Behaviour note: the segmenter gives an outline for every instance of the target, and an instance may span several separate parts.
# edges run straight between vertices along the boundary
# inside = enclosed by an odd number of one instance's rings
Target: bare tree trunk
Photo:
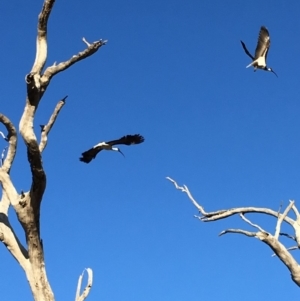
[[[36,50],[36,57],[30,73],[26,75],[27,95],[23,114],[20,121],[19,130],[27,149],[27,155],[32,177],[31,188],[26,192],[17,193],[10,176],[10,170],[13,163],[17,148],[17,134],[14,124],[4,115],[0,113],[0,121],[5,127],[8,134],[0,133],[3,138],[8,141],[7,153],[5,157],[5,149],[2,153],[0,171],[0,181],[2,188],[2,197],[0,203],[0,239],[24,270],[35,301],[55,301],[54,295],[48,281],[45,266],[43,247],[40,234],[40,207],[46,187],[46,174],[43,167],[42,154],[47,144],[49,133],[60,111],[64,105],[67,97],[58,102],[47,124],[42,127],[41,137],[39,142],[34,130],[34,118],[40,102],[53,76],[67,69],[76,63],[94,54],[102,46],[108,41],[99,40],[89,44],[83,37],[83,41],[86,45],[86,49],[73,56],[68,60],[48,67],[44,70],[47,57],[47,25],[55,0],[44,0],[43,6],[38,18]],[[26,247],[21,244],[9,221],[8,210],[11,205],[15,210],[19,221],[25,233],[26,241]],[[82,301],[87,297],[92,285],[93,274],[91,269],[87,269],[88,277],[88,282],[81,295],[80,293],[83,274],[79,278],[75,301]]]

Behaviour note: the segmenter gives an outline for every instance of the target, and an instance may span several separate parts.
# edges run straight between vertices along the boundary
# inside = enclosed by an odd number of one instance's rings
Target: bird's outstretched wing
[[[122,144],[127,145],[139,144],[143,142],[144,142],[144,137],[139,134],[134,134],[136,135],[128,135],[124,136],[121,138],[120,139],[107,142],[107,144],[112,145]]]
[[[253,61],[254,59],[254,58],[250,53],[246,47],[245,43],[242,41],[240,41],[245,52]]]
[[[82,157],[79,158],[79,160],[85,163],[88,163],[92,161],[102,149],[96,148],[94,147],[82,153]]]
[[[259,57],[263,56],[267,57],[268,50],[270,46],[270,38],[269,33],[266,27],[262,26],[259,33],[258,41],[257,46],[255,52],[255,59],[257,59]]]

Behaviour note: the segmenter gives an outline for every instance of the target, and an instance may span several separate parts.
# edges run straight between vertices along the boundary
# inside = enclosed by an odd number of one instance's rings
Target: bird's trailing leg
[[[246,68],[252,67],[250,66],[253,66],[254,63],[256,63],[256,61],[251,62],[248,66],[247,64]]]

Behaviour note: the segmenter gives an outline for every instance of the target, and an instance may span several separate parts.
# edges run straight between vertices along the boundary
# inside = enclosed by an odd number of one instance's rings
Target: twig
[[[241,234],[245,235],[249,237],[255,237],[256,235],[256,233],[254,232],[247,231],[239,229],[226,229],[228,230],[224,230],[218,235],[221,236],[228,233],[234,233]]]
[[[252,226],[258,229],[259,231],[267,233],[266,231],[262,229],[259,225],[253,223],[248,219],[244,216],[245,215],[241,213],[240,216],[243,220]]]
[[[287,248],[288,251],[294,250],[298,250],[300,248],[298,246],[295,246]],[[275,253],[270,256],[274,257],[277,256]]]
[[[296,238],[294,236],[288,235],[290,234],[280,232],[279,234],[283,236],[285,236],[295,241],[296,241]]]
[[[39,148],[40,152],[44,152],[43,151],[47,145],[48,135],[52,127],[55,122],[58,115],[65,103],[65,101],[68,96],[66,96],[61,100],[59,101],[54,110],[47,124],[48,125],[41,125],[41,140],[39,146]]]
[[[83,41],[87,46],[88,47],[90,47],[91,44],[87,42],[87,40],[83,37],[82,39]]]
[[[93,280],[93,271],[89,268],[88,268],[83,271],[83,272],[79,277],[78,282],[75,299],[75,301],[84,301],[88,295],[92,286]],[[84,271],[87,271],[88,275],[88,282],[86,286],[81,295],[80,294],[81,287],[82,283],[82,279],[84,274]]]
[[[191,201],[194,205],[203,215],[207,215],[207,214],[202,206],[199,204],[197,202],[193,197],[190,192],[187,186],[185,185],[183,185],[183,187],[178,185],[176,181],[169,177],[165,177],[174,184],[176,189],[181,190],[181,191],[186,193]]]
[[[279,215],[283,205],[281,201],[278,211],[278,215]]]
[[[290,211],[294,204],[294,201],[290,201],[290,203],[288,207],[287,207],[283,213],[284,214],[279,215],[276,226],[275,234],[274,235],[275,239],[278,239],[279,237],[280,230],[282,222],[287,215],[289,211]]]
[[[292,207],[292,211],[293,210],[295,214],[297,219],[299,219],[300,217],[299,211],[298,210],[294,204]]]

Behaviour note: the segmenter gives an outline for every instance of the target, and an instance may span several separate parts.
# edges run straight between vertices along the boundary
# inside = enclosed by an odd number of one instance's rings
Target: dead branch
[[[279,215],[276,226],[275,234],[274,236],[277,240],[279,237],[279,235],[282,222],[287,215],[288,213],[294,205],[294,201],[290,201],[290,204],[289,205],[285,210],[283,214]]]
[[[17,237],[12,227],[9,222],[7,214],[1,211],[0,209],[0,240],[5,246],[8,250],[19,263],[23,269],[25,271],[29,269],[28,254],[27,250],[26,250]]]
[[[101,39],[90,44],[86,42],[85,38],[84,41],[87,46],[87,48],[83,51],[79,52],[77,55],[73,55],[70,59],[64,62],[62,62],[56,65],[56,64],[47,68],[44,73],[41,79],[43,86],[47,86],[53,76],[67,69],[73,65],[74,64],[90,56],[96,52],[97,52],[99,48],[107,43],[107,40],[101,40]]]
[[[37,38],[36,45],[36,56],[31,72],[32,74],[36,74],[40,75],[43,68],[45,64],[47,57],[47,30],[48,20],[54,4],[55,0],[45,0],[41,11],[38,18]]]
[[[300,216],[298,209],[297,209],[293,204],[292,209],[294,212],[297,218],[297,220]]]
[[[17,145],[17,133],[15,128],[12,122],[5,115],[1,114],[0,115],[0,121],[6,128],[8,132],[8,134],[5,138],[9,143],[9,145],[6,157],[3,161],[3,163],[1,169],[8,173],[9,173],[13,162],[15,157]]]
[[[242,219],[253,227],[258,229],[259,231],[267,233],[266,231],[262,229],[259,225],[253,223],[248,219],[244,216],[245,215],[241,213],[240,216]]]
[[[83,272],[79,277],[78,282],[75,299],[75,301],[84,301],[88,295],[92,286],[93,280],[93,271],[89,268],[88,268],[83,271]],[[88,281],[86,286],[82,293],[83,294],[80,294],[80,290],[81,290],[83,276],[85,271],[87,271],[88,275]]]
[[[279,234],[282,236],[285,236],[295,241],[296,241],[296,238],[294,236],[288,235],[290,234],[280,232]]]
[[[249,237],[255,237],[256,235],[256,233],[255,232],[251,232],[239,229],[226,229],[228,230],[224,230],[218,235],[220,236],[224,235],[228,233],[234,233],[241,234],[245,235]]]
[[[205,211],[203,206],[198,203],[193,197],[191,193],[186,185],[180,186],[176,183],[177,182],[169,177],[166,178],[171,181],[174,185],[176,189],[180,190],[188,195],[189,198],[195,206],[200,212],[203,216],[197,218],[204,222],[209,222],[218,220],[223,219],[237,214],[244,213],[242,214],[249,213],[262,213],[264,214],[273,216],[277,218],[279,213],[275,211],[267,208],[249,207],[232,208],[224,210],[225,209],[211,212],[207,212]],[[291,217],[285,216],[284,221],[293,226],[295,222]]]
[[[48,138],[48,135],[52,127],[55,122],[58,115],[65,103],[65,101],[68,96],[65,96],[64,98],[59,101],[54,110],[47,124],[40,127],[42,128],[41,135],[41,140],[39,145],[39,149],[41,154],[46,147]]]
[[[242,219],[260,231],[256,232],[251,232],[239,229],[229,229],[222,231],[219,235],[221,236],[228,233],[237,233],[256,238],[268,245],[289,270],[292,278],[295,283],[300,287],[300,267],[296,261],[289,252],[289,250],[296,248],[294,247],[288,249],[278,241],[278,237],[272,235],[264,230],[259,226],[250,222],[250,220],[246,219],[244,215],[246,213],[258,213],[267,214],[278,218],[276,229],[276,235],[279,236],[279,232],[282,221],[284,221],[291,225],[295,230],[297,243],[299,249],[300,233],[300,227],[299,218],[295,221],[287,216],[288,212],[294,205],[294,201],[292,201],[283,214],[266,208],[257,208],[253,207],[237,208],[212,212],[205,212],[202,206],[197,203],[185,185],[182,187],[177,184],[173,179],[167,177],[175,186],[178,189],[186,193],[191,201],[199,210],[203,216],[197,217],[202,221],[213,221],[229,217],[235,214],[239,213]]]

